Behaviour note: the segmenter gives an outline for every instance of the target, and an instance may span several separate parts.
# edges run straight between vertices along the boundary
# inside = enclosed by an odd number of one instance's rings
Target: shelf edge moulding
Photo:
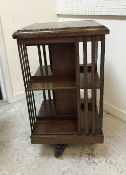
[[[57,9],[56,11],[58,15],[105,15],[126,16],[126,0],[58,0],[57,3]]]

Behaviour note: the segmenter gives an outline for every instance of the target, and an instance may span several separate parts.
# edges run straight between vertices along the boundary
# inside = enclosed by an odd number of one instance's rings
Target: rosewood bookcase
[[[61,155],[66,144],[98,143],[102,143],[104,138],[102,129],[103,113],[103,102],[104,80],[104,70],[105,48],[105,34],[109,34],[109,29],[106,27],[92,20],[82,20],[84,21],[68,22],[61,22],[41,23],[34,24],[17,31],[13,34],[13,38],[17,40],[20,61],[24,83],[31,130],[31,143],[36,144],[56,144],[55,151],[56,151],[55,155],[57,156]],[[36,62],[39,62],[39,66],[34,75],[32,75],[29,62],[30,58],[29,59],[28,47],[35,46],[37,53]],[[41,89],[43,96],[41,99],[41,106],[38,113],[36,109],[36,104],[34,92]]]

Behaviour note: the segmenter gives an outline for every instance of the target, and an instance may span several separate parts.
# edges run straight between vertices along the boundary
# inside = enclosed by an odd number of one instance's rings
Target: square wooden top
[[[109,33],[109,29],[103,25],[95,21],[91,20],[80,20],[82,21],[77,21],[59,22],[39,23],[36,23],[21,29],[16,31],[13,35],[14,40],[15,39],[30,38],[36,38],[51,37],[66,36],[70,36],[87,35],[96,35],[107,34]]]

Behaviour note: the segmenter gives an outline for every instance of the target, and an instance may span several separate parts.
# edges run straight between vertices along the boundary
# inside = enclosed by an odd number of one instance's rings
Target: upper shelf
[[[44,65],[42,68],[43,71],[41,71],[40,67],[39,67],[34,76],[31,77],[31,81],[30,86],[26,89],[29,90],[46,90],[55,89],[53,90],[62,89],[76,89],[76,84],[75,77],[71,76],[63,76],[57,77],[53,76],[50,66],[49,65],[47,69],[46,70],[45,67]],[[92,85],[91,70],[91,65],[88,65],[87,82],[87,89],[92,89]],[[80,89],[84,89],[84,75],[82,67],[84,66],[80,66]],[[96,73],[96,88],[99,89],[100,87],[100,79],[98,73]],[[47,70],[47,73],[46,71]]]
[[[45,37],[43,38],[55,37],[70,36],[87,35],[96,35],[107,34],[109,33],[109,29],[103,25],[95,21],[91,20],[80,20],[82,21],[77,21],[59,22],[39,23],[36,23],[21,29],[16,31],[13,35],[14,40],[15,39],[17,39],[40,38],[38,39]]]
[[[72,81],[68,79],[64,80],[60,80],[56,81],[57,80],[47,81],[31,81],[31,86],[27,88],[30,90],[49,90],[53,89],[51,90],[66,89],[74,89],[76,88],[75,81]]]

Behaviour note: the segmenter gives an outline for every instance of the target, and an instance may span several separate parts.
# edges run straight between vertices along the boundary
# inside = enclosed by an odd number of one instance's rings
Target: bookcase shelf
[[[87,20],[85,21],[67,22],[34,24],[25,28],[18,30],[13,34],[13,38],[17,40],[20,62],[24,83],[31,130],[31,143],[35,144],[63,144],[103,143],[104,136],[102,131],[103,115],[104,72],[105,46],[105,34],[109,34],[109,29],[106,27],[92,20]],[[29,63],[30,56],[28,51],[32,50],[27,48],[31,46],[36,49],[38,57],[35,61],[39,62],[39,66],[34,75],[31,74],[30,65],[35,63]],[[40,97],[41,102],[39,110],[36,110],[36,106],[38,107],[37,101],[35,100],[34,91],[38,90],[42,91],[42,97]],[[64,146],[61,145],[60,156],[63,152]],[[83,58],[80,62],[80,51],[82,52]],[[85,92],[82,99],[81,95],[81,91]],[[80,43],[81,42],[82,46],[80,49]],[[79,63],[83,61],[83,65]],[[99,92],[99,98],[97,97]]]
[[[52,98],[51,100],[47,99],[47,100],[44,101],[44,99],[40,107],[39,112],[37,116],[37,120],[42,120],[40,121],[45,120],[45,121],[48,120],[55,120],[59,119],[57,120],[63,120],[61,119],[66,120],[73,120],[77,119],[76,116],[76,114],[57,114],[56,109],[55,102]]]
[[[49,65],[46,72],[46,70],[45,66],[42,66],[42,68],[39,67],[36,72],[34,76],[31,77],[31,79],[30,86],[26,89],[31,90],[43,90],[60,89],[75,89],[76,87],[76,82],[75,77],[69,76],[54,76],[51,70],[51,68]],[[92,84],[91,69],[92,69],[91,65],[88,66],[87,81],[87,89],[93,89]],[[80,89],[84,89],[84,78],[83,65],[81,65],[80,68]],[[100,79],[98,74],[96,71],[96,87],[94,88],[99,89],[100,87]],[[41,71],[42,70],[44,71]]]
[[[37,122],[35,126],[34,127],[34,135],[35,133],[39,135],[42,134],[57,134],[55,133],[62,134],[77,134],[77,124],[76,126],[77,118],[77,114],[58,114],[56,113],[55,102],[54,100],[47,100],[42,102],[39,112],[37,116]],[[87,135],[89,134],[90,136],[92,125],[92,99],[88,99],[88,110],[89,110],[87,118],[88,118],[88,131]],[[83,99],[81,99],[80,102],[81,116],[85,116],[84,105],[83,101],[85,100]],[[97,107],[96,109],[96,113],[95,124],[97,128],[96,131],[97,134],[98,132],[98,123],[99,123]],[[85,122],[85,121],[82,121],[83,125],[87,124]],[[67,132],[64,131],[64,128],[66,128]],[[55,125],[57,126],[55,129]],[[67,129],[68,126],[68,131]],[[69,125],[66,125],[67,124]]]
[[[38,82],[34,81],[31,81],[31,83],[29,87],[28,86],[27,90],[50,90],[65,89],[74,89],[76,88],[75,83],[75,81],[72,81],[68,79],[63,80],[59,79],[58,80],[46,81],[36,81]]]
[[[57,134],[55,133],[62,134],[77,134],[77,124],[76,126],[77,118],[77,114],[72,114],[74,115],[68,114],[58,114],[56,113],[55,102],[54,100],[47,100],[42,102],[37,118],[37,121],[35,126],[34,127],[34,134],[40,135],[43,134]],[[88,99],[88,110],[89,110],[87,118],[88,118],[88,131],[87,135],[90,135],[92,127],[92,99]],[[81,117],[86,115],[84,109],[84,102],[83,104],[84,99],[81,99],[80,102]],[[98,133],[98,123],[99,123],[97,107],[96,109],[96,113],[95,124],[97,129],[96,130],[97,135]],[[86,124],[85,120],[81,122],[84,126]],[[81,118],[85,119],[84,117]]]

